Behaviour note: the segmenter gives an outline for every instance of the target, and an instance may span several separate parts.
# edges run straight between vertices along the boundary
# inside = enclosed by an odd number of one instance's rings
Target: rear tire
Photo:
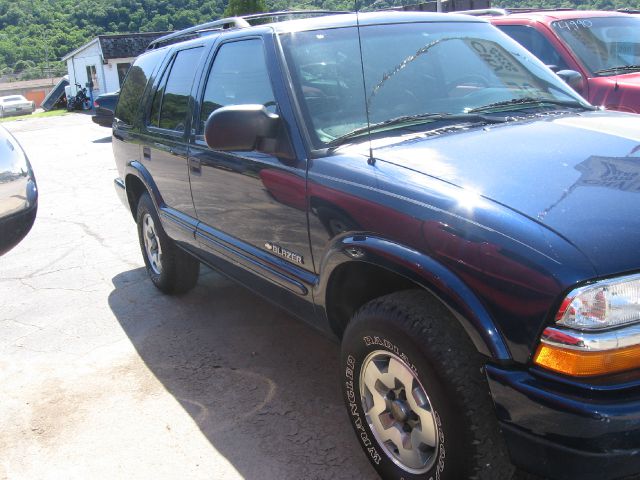
[[[353,428],[366,455],[383,479],[442,480],[480,479],[503,480],[510,479],[514,471],[498,428],[494,409],[483,370],[484,359],[477,351],[459,324],[441,304],[424,291],[412,290],[390,294],[367,303],[354,316],[343,337],[341,363],[344,396]]]
[[[164,293],[171,294],[185,293],[193,288],[197,282],[199,274],[200,262],[192,256],[177,247],[173,241],[167,236],[163,229],[157,212],[149,194],[145,192],[139,199],[136,217],[140,246],[148,274],[155,286]]]

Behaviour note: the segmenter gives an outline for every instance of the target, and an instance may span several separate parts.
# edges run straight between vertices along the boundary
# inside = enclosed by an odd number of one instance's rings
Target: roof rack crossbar
[[[168,44],[175,43],[181,39],[185,39],[197,37],[201,33],[219,30],[247,28],[253,26],[248,22],[268,18],[274,18],[302,16],[315,15],[330,15],[352,13],[345,11],[319,10],[300,10],[296,11],[288,11],[268,12],[220,19],[215,21],[209,22],[184,29],[159,38],[151,42],[147,48],[147,50],[155,49]]]

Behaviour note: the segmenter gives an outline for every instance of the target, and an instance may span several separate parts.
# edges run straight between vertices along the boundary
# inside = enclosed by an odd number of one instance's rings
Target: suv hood
[[[424,135],[401,138],[397,137],[374,141],[372,147],[377,158],[473,191],[539,222],[571,242],[589,258],[599,275],[607,275],[640,268],[640,124],[640,116],[613,112],[593,112],[579,115],[571,114],[515,122],[435,136]]]

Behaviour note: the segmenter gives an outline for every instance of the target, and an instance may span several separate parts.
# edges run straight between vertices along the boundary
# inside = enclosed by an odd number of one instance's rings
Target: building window
[[[94,65],[90,65],[92,66],[86,66],[87,77],[87,81],[91,84],[90,86],[93,90],[97,90],[100,88],[99,85],[96,68]]]
[[[121,87],[128,71],[131,66],[131,63],[118,63],[117,65],[117,69],[119,81],[119,86]]]

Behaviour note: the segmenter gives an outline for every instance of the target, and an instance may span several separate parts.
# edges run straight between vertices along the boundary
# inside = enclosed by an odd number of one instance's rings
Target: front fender
[[[479,352],[498,361],[511,360],[511,355],[502,335],[495,325],[490,315],[475,294],[453,273],[437,261],[418,251],[376,236],[364,235],[355,235],[338,238],[327,251],[321,261],[319,282],[314,292],[315,301],[322,301],[325,308],[328,289],[333,274],[337,268],[349,262],[366,262],[388,270],[409,280],[428,290],[446,306],[463,327]]]

